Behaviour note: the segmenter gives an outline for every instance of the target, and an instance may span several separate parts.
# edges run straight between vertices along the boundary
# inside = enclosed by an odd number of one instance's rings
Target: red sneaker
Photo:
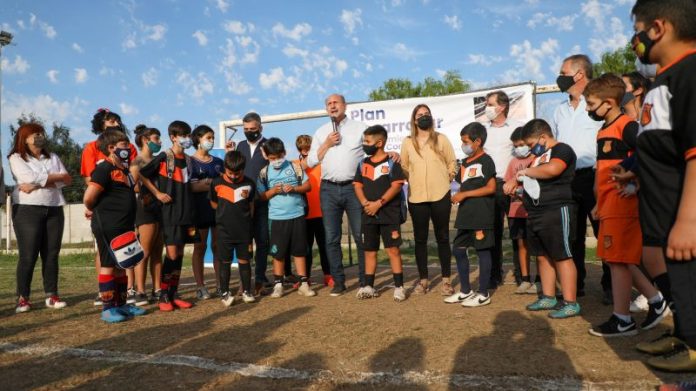
[[[324,277],[324,285],[330,287],[334,287],[334,282],[333,277],[329,274],[325,274]]]
[[[185,301],[179,298],[174,298],[172,301],[174,306],[181,309],[188,309],[192,307],[193,305],[192,303]]]
[[[16,308],[16,313],[22,313],[30,311],[31,307],[31,304],[29,300],[25,298],[20,296],[17,303]]]
[[[160,312],[161,311],[166,312],[170,312],[174,310],[174,305],[170,302],[169,298],[166,293],[162,293],[158,304]]]

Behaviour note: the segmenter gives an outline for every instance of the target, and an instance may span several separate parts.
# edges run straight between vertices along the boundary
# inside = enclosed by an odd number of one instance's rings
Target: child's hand
[[[517,182],[513,180],[510,180],[503,185],[503,189],[504,193],[505,194],[510,196],[515,195],[516,190],[518,186]]]
[[[93,211],[86,209],[84,214],[86,219],[89,220],[91,220],[93,213]]]
[[[462,202],[466,199],[466,194],[463,192],[457,192],[451,199],[452,204],[458,204]]]
[[[611,180],[616,182],[621,185],[625,185],[636,178],[636,174],[631,171],[627,171],[622,165],[616,165],[611,168],[612,172],[610,175]]]
[[[165,204],[170,203],[172,202],[172,198],[167,194],[165,193],[159,192],[156,194],[156,198],[162,203]]]
[[[524,169],[517,172],[516,179],[518,182],[522,182],[522,177],[527,176],[527,172],[526,169]]]
[[[293,191],[294,187],[288,184],[283,184],[282,187],[282,192],[288,194],[286,193],[291,193]]]
[[[591,218],[594,220],[598,220],[598,207],[595,203],[595,205],[591,211]]]
[[[277,195],[283,192],[283,185],[281,184],[277,184],[271,189],[273,192],[273,196]]]
[[[368,202],[364,207],[364,210],[367,215],[371,216],[375,216],[380,208],[381,208],[381,202],[379,201],[370,201],[372,202]]]
[[[617,189],[619,190],[619,194],[622,198],[626,198],[635,197],[639,188],[638,182],[637,181],[635,182],[630,182],[623,186],[619,185],[617,185]]]
[[[666,256],[670,259],[676,261],[687,261],[696,259],[696,235],[693,234],[693,228],[696,223],[677,219],[669,234],[666,252]]]

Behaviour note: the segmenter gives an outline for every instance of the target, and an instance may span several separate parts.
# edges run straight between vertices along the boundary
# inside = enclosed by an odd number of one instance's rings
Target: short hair
[[[583,71],[588,80],[593,78],[593,68],[592,63],[590,59],[587,55],[581,54],[576,54],[568,57],[563,60],[563,63],[567,62],[571,62],[574,68],[578,69]]]
[[[496,102],[500,105],[505,106],[504,113],[505,117],[507,117],[509,112],[510,106],[510,100],[508,96],[504,91],[500,90],[496,91],[494,91],[487,94],[486,97],[486,102],[492,96],[496,96]]]
[[[243,117],[242,121],[246,123],[250,122],[255,121],[260,124],[261,124],[261,119],[260,115],[255,112],[249,112]]]
[[[533,119],[526,123],[523,128],[522,133],[522,139],[525,140],[532,138],[537,138],[542,135],[546,135],[552,138],[554,137],[553,133],[549,124],[545,120],[541,119]]]
[[[521,127],[514,128],[516,129],[511,133],[510,140],[510,141],[514,142],[523,140],[522,133],[523,135],[523,127],[519,126]]]
[[[342,94],[334,93],[329,95],[325,98],[325,104],[327,103],[329,98],[333,96],[335,96],[339,97],[342,103],[345,104],[346,102],[345,98]]]
[[[149,139],[152,135],[156,135],[161,136],[160,131],[156,128],[150,128],[143,124],[138,124],[134,130],[135,136],[135,142],[138,147],[141,148],[143,147],[143,139]]]
[[[210,127],[206,125],[200,125],[196,126],[191,135],[191,137],[194,148],[198,148],[198,147],[200,143],[200,138],[201,138],[208,133],[213,133],[214,135],[214,130]]]
[[[96,143],[98,148],[105,156],[109,156],[110,153],[108,147],[124,141],[129,142],[128,136],[123,132],[118,130],[112,129],[106,129],[97,137]]]
[[[112,112],[108,109],[104,108],[100,108],[94,115],[91,122],[92,126],[92,132],[97,135],[101,134],[104,130],[104,123],[108,120],[116,120],[121,128],[122,131],[126,131],[125,127],[122,122],[121,118],[116,112]]]
[[[298,151],[300,151],[304,149],[307,149],[311,147],[312,137],[308,135],[301,135],[296,138],[296,142],[295,144]]]
[[[169,136],[185,136],[190,135],[191,131],[191,127],[185,121],[175,120],[169,124],[168,128],[168,132]]]
[[[481,146],[485,145],[487,137],[487,132],[485,126],[478,122],[471,122],[462,128],[460,132],[460,136],[462,137],[466,135],[473,141],[477,140],[481,140]]]
[[[647,25],[658,19],[663,18],[669,21],[674,27],[676,37],[681,40],[696,40],[696,10],[696,1],[692,0],[637,0],[631,11],[635,21],[641,22]]]
[[[246,166],[246,159],[242,153],[238,151],[234,150],[235,151],[230,151],[225,154],[224,161],[224,167],[229,170],[236,172],[237,171],[244,170]]]
[[[586,97],[594,96],[602,100],[609,99],[613,100],[617,104],[621,104],[622,101],[625,94],[626,86],[622,79],[618,76],[612,73],[606,73],[597,78],[590,80],[582,94]]]
[[[629,73],[625,73],[621,76],[628,79],[631,86],[633,90],[641,88],[643,89],[643,97],[647,92],[650,88],[651,84],[651,81],[640,73],[635,71]],[[642,103],[643,98],[640,102]]]
[[[388,134],[386,129],[381,125],[373,125],[364,130],[363,134],[366,136],[375,136],[380,139],[386,142],[388,138]]]
[[[286,153],[283,141],[276,137],[272,137],[267,140],[262,146],[262,148],[266,155],[278,155]]]

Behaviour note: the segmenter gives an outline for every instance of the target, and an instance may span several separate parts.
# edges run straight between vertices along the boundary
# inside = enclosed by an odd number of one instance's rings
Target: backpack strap
[[[165,189],[165,193],[171,196],[173,188],[173,174],[175,170],[175,159],[173,151],[170,149],[165,150],[166,158],[167,183]]]
[[[267,188],[269,187],[268,176],[268,165],[265,165],[259,172],[259,178],[266,188],[266,190],[270,190]]]

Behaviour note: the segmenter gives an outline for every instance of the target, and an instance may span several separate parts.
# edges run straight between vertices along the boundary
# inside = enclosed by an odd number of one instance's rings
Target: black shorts
[[[170,226],[164,225],[162,228],[165,245],[182,245],[200,242],[200,236],[197,228],[193,225],[182,225]]]
[[[159,204],[155,202],[155,203],[146,208],[140,198],[136,198],[136,211],[135,226],[137,227],[142,225],[151,224],[161,223],[162,218],[161,211]]]
[[[252,256],[251,243],[242,243],[233,241],[231,238],[222,237],[218,236],[216,246],[215,259],[223,263],[229,263],[233,260],[235,255],[239,259],[249,261]]]
[[[295,257],[305,257],[307,253],[306,226],[306,218],[303,216],[297,218],[288,220],[269,220],[270,239],[269,242],[269,255],[274,259],[286,259],[288,255]]]
[[[493,229],[476,230],[458,229],[455,237],[453,241],[453,248],[467,248],[471,247],[477,250],[483,250],[492,248],[495,244],[495,237]]]
[[[529,250],[529,254],[533,256],[546,256],[553,261],[561,261],[572,257],[573,238],[575,237],[575,206],[568,205],[547,210],[530,213],[527,220],[527,245]]]
[[[362,224],[363,247],[364,251],[378,251],[380,246],[380,235],[385,248],[390,248],[399,247],[402,243],[400,225],[396,224]]]
[[[527,218],[513,218],[509,217],[508,220],[510,239],[513,240],[526,239],[527,235],[526,226]]]
[[[102,231],[93,228],[93,233],[97,247],[100,259],[100,263],[101,267],[112,268],[117,267],[117,263],[110,250],[110,241],[117,236],[126,232],[108,232],[102,233]]]

